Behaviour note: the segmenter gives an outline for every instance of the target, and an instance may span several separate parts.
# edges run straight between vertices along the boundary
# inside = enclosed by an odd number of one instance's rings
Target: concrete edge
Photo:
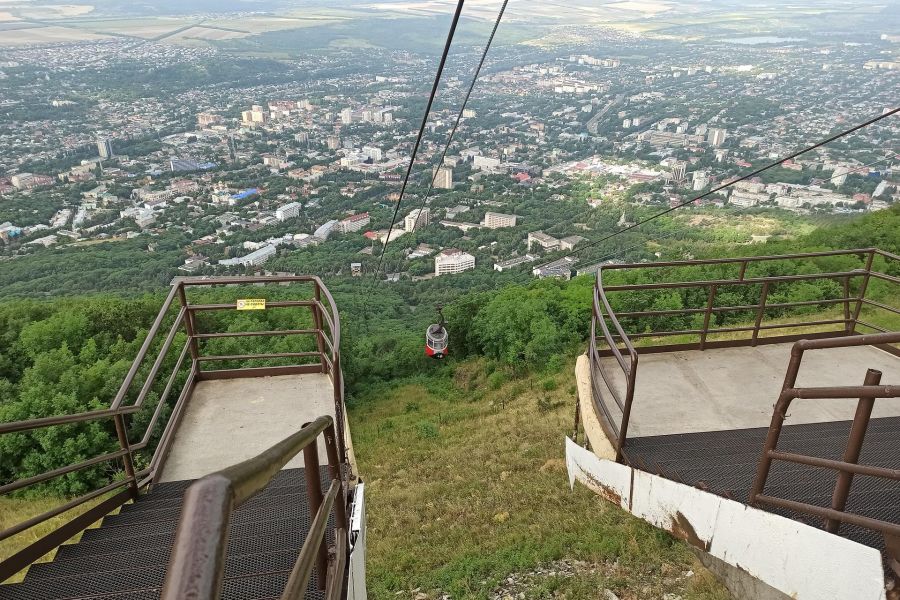
[[[578,398],[578,408],[583,429],[591,449],[598,457],[609,460],[615,460],[616,454],[613,443],[608,438],[601,424],[593,401],[592,392],[590,362],[586,353],[577,357],[575,370]]]

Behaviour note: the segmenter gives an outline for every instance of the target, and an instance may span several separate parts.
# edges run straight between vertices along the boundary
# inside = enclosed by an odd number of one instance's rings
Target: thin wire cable
[[[373,277],[373,284],[377,280],[384,258],[386,249],[390,239],[409,180],[420,144],[423,137],[434,100],[436,96],[444,68],[465,0],[458,0],[457,4],[435,77],[410,160],[402,185],[399,197],[393,213],[386,240],[381,252]]]
[[[468,102],[479,77],[494,38],[507,6],[509,0],[504,0],[500,9],[492,30],[482,53],[480,60],[458,113],[455,121],[431,179],[429,187],[420,204],[414,228],[418,227],[422,212],[433,190],[442,165],[443,166],[447,153],[456,133],[466,108]]]
[[[740,182],[754,177],[787,161],[802,155],[900,112],[900,106],[881,114],[855,126],[779,159],[738,178],[721,185],[687,201],[675,205],[613,233],[594,241],[535,268],[542,268],[552,263],[567,257],[572,256],[651,221],[729,187]]]
[[[614,258],[618,257],[627,252],[644,247],[650,241],[656,241],[669,239],[683,232],[673,232],[655,238],[652,240],[646,240],[642,242],[623,249],[618,250],[595,260],[599,263]],[[866,168],[900,157],[900,155],[894,153],[892,156],[884,157],[876,161],[855,167],[854,170]],[[843,173],[826,179],[823,183],[827,183],[844,175]],[[754,207],[739,207],[733,212],[737,213]]]

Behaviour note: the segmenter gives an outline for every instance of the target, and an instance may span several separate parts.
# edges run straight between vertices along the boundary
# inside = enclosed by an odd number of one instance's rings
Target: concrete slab
[[[699,350],[640,355],[631,420],[628,433],[629,437],[725,430],[769,426],[773,408],[782,387],[792,343],[752,347]],[[868,367],[882,370],[882,384],[900,384],[900,358],[873,347],[848,348],[808,351],[804,355],[798,379],[799,386],[824,386],[861,385]],[[856,402],[831,398],[827,400],[795,400],[789,412],[788,424],[824,422],[853,419]],[[601,363],[624,399],[624,375],[613,358],[603,358]],[[900,399],[877,400],[874,417],[900,416]]]
[[[176,433],[171,450],[164,466],[160,481],[165,482],[197,478],[255,456],[297,431],[305,424],[322,415],[335,416],[332,382],[326,374],[304,374],[272,377],[203,381],[198,383],[188,403],[184,417]],[[302,453],[287,464],[286,468],[303,467]],[[326,461],[324,446],[320,439],[319,446],[320,464]]]

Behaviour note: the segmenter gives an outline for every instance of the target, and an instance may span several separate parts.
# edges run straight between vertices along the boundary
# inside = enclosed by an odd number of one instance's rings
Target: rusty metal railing
[[[175,433],[195,385],[201,380],[306,373],[327,373],[333,383],[338,452],[343,462],[348,462],[344,436],[344,387],[340,364],[340,318],[333,298],[318,276],[266,276],[262,277],[212,277],[180,278],[175,280],[109,408],[0,424],[0,435],[26,435],[43,429],[92,422],[105,424],[110,434],[110,450],[99,455],[14,481],[0,482],[0,496],[15,493],[70,474],[105,465],[123,477],[111,476],[109,483],[70,499],[47,511],[0,530],[0,540],[23,534],[38,525],[75,509],[86,509],[0,562],[0,581],[4,581],[110,512],[134,498],[160,474]],[[304,284],[312,286],[311,298],[300,300],[278,300],[267,303],[267,309],[300,308],[310,310],[313,327],[305,329],[243,332],[198,331],[198,316],[209,311],[236,310],[236,300],[222,303],[190,303],[189,292],[200,287],[258,285],[268,284]],[[315,338],[316,351],[266,354],[212,355],[203,353],[207,340],[261,336],[309,336]],[[128,424],[158,393],[158,399],[145,429],[138,440],[130,440]],[[226,363],[267,360],[289,361],[288,365],[227,368],[208,370],[202,366],[217,361]],[[164,409],[180,385],[180,390],[157,441],[153,438]],[[173,366],[165,378],[160,372],[174,360]],[[154,358],[150,353],[155,344],[160,344]]]
[[[185,598],[212,600],[220,597],[223,586],[229,523],[233,511],[267,486],[283,466],[302,450],[304,454],[306,480],[312,523],[281,598],[287,600],[303,598],[314,569],[318,572],[318,583],[327,600],[339,600],[342,596],[347,555],[348,524],[346,510],[346,488],[337,446],[334,422],[330,416],[322,416],[256,457],[204,477],[193,483],[187,490],[162,594],[162,600],[181,600]],[[332,484],[323,497],[319,472],[317,440],[321,433],[324,438]],[[334,514],[333,528],[335,545],[329,553],[326,537],[329,515]]]
[[[862,475],[900,481],[900,469],[858,464],[871,413],[877,399],[900,398],[900,385],[880,385],[882,373],[869,368],[862,386],[816,387],[797,387],[796,382],[805,351],[868,345],[880,346],[900,342],[900,332],[892,332],[830,339],[798,341],[794,344],[782,390],[775,405],[770,426],[749,498],[750,504],[767,505],[813,515],[824,519],[826,531],[837,533],[841,523],[849,523],[895,536],[900,535],[900,525],[845,511],[854,475]],[[856,412],[842,459],[836,460],[777,450],[778,442],[789,408],[794,400],[834,400],[858,398]],[[772,463],[777,460],[838,471],[830,508],[766,495],[765,488]]]
[[[788,255],[629,264],[609,264],[599,269],[593,296],[593,312],[588,353],[591,367],[592,395],[601,425],[615,448],[617,460],[621,460],[634,399],[639,353],[645,353],[742,346],[857,335],[859,329],[887,332],[884,327],[860,318],[864,307],[900,316],[900,308],[867,297],[873,279],[891,285],[900,284],[900,277],[874,269],[876,259],[896,270],[900,257],[874,248],[806,253]],[[654,274],[665,268],[733,270],[737,272],[710,279],[610,285],[604,278],[611,270]],[[615,310],[610,297],[638,293],[651,294],[661,290],[675,291],[695,304],[683,307],[639,310]],[[841,292],[838,297],[807,300],[771,302],[773,291],[793,283],[837,281]],[[844,258],[860,261],[858,267],[846,270],[808,272],[800,268],[789,274],[755,274],[749,271],[782,261],[792,261],[808,267],[816,260]],[[839,318],[814,318],[796,321],[765,322],[770,313],[806,307],[820,310],[836,306],[842,311]],[[717,299],[730,289],[752,290],[755,286],[760,289],[755,302],[719,306]],[[701,321],[700,325],[679,329],[661,329],[653,326],[651,321],[662,317],[690,317]],[[735,313],[745,313],[753,324],[716,325],[716,320]],[[659,341],[671,337],[694,338],[690,342],[667,343]],[[785,329],[802,331],[781,335],[767,335]],[[613,365],[604,365],[603,357],[614,357]],[[885,344],[884,349],[898,353],[897,347]],[[709,339],[726,334],[732,339]],[[642,340],[637,348],[634,340]]]

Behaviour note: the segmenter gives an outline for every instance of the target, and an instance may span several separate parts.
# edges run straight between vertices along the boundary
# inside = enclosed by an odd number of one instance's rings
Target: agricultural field
[[[15,46],[33,44],[44,44],[66,42],[75,42],[108,39],[113,36],[100,33],[65,27],[47,26],[45,27],[33,27],[8,30],[4,30],[0,40],[0,46]]]

